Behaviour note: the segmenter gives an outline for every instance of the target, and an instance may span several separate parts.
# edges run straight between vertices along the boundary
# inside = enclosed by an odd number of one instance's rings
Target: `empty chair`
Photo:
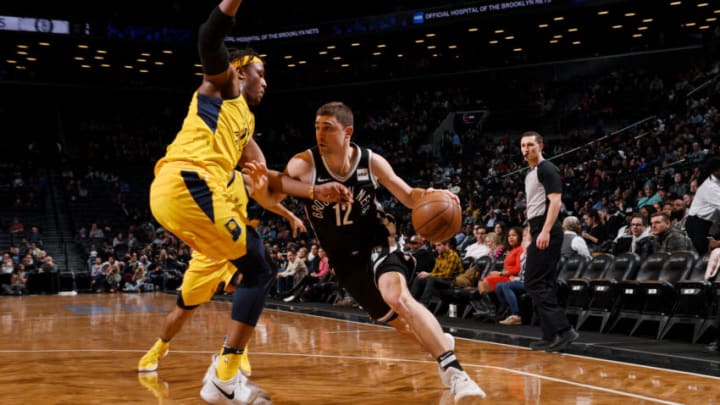
[[[580,255],[575,255],[567,257],[559,265],[559,271],[557,276],[558,294],[558,299],[561,305],[565,306],[569,292],[569,288],[568,281],[571,279],[576,279],[581,277],[588,263],[588,259]]]
[[[640,257],[636,254],[628,252],[620,254],[615,257],[612,265],[601,279],[594,279],[590,281],[590,289],[591,297],[586,310],[580,314],[577,324],[578,329],[591,317],[601,317],[600,333],[604,330],[608,322],[615,314],[619,305],[620,293],[620,283],[629,280],[634,280],[640,265],[641,261]]]
[[[672,311],[675,300],[675,283],[685,277],[692,267],[697,259],[697,254],[693,252],[675,252],[671,254],[667,252],[659,252],[650,255],[642,265],[638,273],[634,286],[628,286],[623,294],[629,297],[626,303],[624,302],[617,320],[613,325],[614,327],[619,320],[627,318],[637,320],[628,334],[632,336],[644,321],[659,321],[656,337],[659,338]]]
[[[673,309],[673,312],[659,338],[662,339],[672,328],[675,324],[689,324],[693,325],[693,332],[692,343],[696,343],[701,335],[702,328],[709,314],[712,301],[711,288],[713,283],[705,280],[705,273],[708,261],[708,255],[704,255],[701,259],[697,261],[685,278],[676,282],[677,290],[677,300]]]
[[[601,280],[612,267],[615,259],[613,255],[609,254],[601,254],[594,257],[587,265],[584,271],[580,277],[571,278],[567,280],[568,292],[566,314],[577,315],[579,323],[582,313],[587,310],[592,296],[591,282],[594,280]],[[575,327],[579,328],[579,324]]]

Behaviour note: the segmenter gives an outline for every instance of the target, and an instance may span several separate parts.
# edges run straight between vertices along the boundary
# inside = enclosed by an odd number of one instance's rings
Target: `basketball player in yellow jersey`
[[[273,271],[265,258],[264,246],[254,229],[247,226],[246,214],[236,203],[231,187],[236,167],[247,161],[266,162],[262,152],[253,139],[254,117],[248,107],[260,103],[267,87],[263,60],[251,50],[228,52],[223,40],[231,31],[241,0],[222,0],[198,31],[198,47],[204,73],[202,82],[193,96],[186,119],[164,157],[158,161],[150,193],[150,206],[156,221],[191,247],[195,253],[193,270],[186,273],[176,307],[168,316],[159,340],[140,361],[139,370],[148,371],[157,369],[157,360],[167,353],[169,339],[177,333],[192,309],[207,299],[219,280],[225,280],[237,272],[243,273],[243,287],[233,294],[232,316],[219,361],[214,361],[201,391],[201,398],[210,403],[249,403],[255,394],[249,389],[238,370],[243,352],[264,306],[266,285],[273,277]],[[346,200],[349,190],[337,183],[321,187],[284,178],[283,187],[287,194],[332,202]]]

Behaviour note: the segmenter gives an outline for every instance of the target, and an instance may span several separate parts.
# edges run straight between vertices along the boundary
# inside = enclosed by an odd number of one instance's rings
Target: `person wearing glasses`
[[[652,244],[649,238],[651,234],[650,229],[645,222],[645,218],[640,213],[636,213],[631,216],[630,223],[625,233],[617,237],[613,243],[612,254],[617,255],[627,252],[637,253],[644,260],[652,251]]]

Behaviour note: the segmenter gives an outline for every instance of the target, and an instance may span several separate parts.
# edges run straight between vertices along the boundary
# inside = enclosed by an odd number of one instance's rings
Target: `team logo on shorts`
[[[225,227],[230,233],[233,239],[233,241],[237,241],[241,235],[242,233],[242,229],[235,219],[233,218],[232,218],[225,223]]]

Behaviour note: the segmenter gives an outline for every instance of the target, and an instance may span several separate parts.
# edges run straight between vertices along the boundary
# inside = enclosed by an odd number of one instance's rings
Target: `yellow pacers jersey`
[[[171,162],[185,163],[202,167],[218,179],[227,179],[227,175],[235,168],[239,161],[245,146],[253,136],[255,125],[255,119],[247,104],[246,100],[241,96],[234,99],[225,100],[200,94],[196,91],[192,98],[188,113],[178,134],[173,142],[168,146],[166,156],[157,163],[155,170],[156,175],[164,164]]]

